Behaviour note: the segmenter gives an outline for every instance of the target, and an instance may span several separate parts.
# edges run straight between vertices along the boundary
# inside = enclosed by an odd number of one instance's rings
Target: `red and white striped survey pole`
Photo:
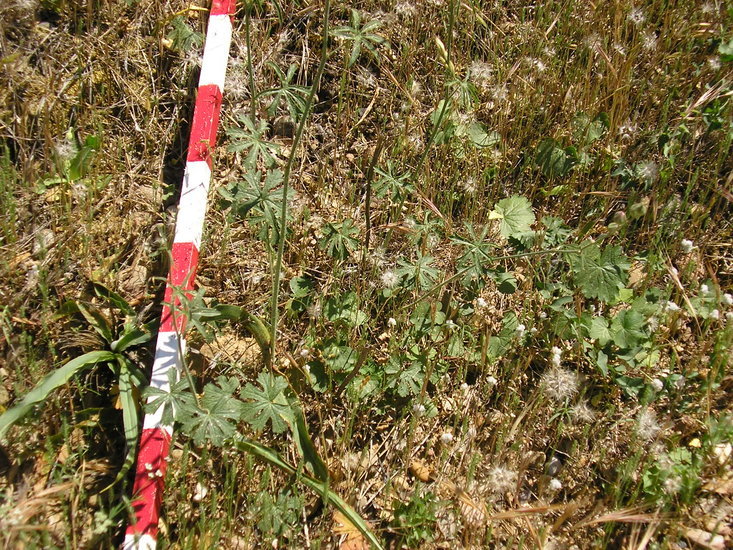
[[[184,332],[187,318],[180,313],[181,301],[174,289],[185,292],[192,291],[197,267],[212,168],[212,154],[215,144],[232,33],[232,17],[236,9],[236,0],[212,0],[197,96],[193,117],[186,164],[179,204],[172,250],[172,262],[168,278],[150,385],[164,391],[170,391],[169,376],[172,369],[177,378],[180,374],[185,346]],[[163,406],[155,412],[145,415],[137,461],[133,495],[134,519],[128,527],[123,545],[123,550],[154,550],[157,544],[158,524],[173,425],[163,423]]]

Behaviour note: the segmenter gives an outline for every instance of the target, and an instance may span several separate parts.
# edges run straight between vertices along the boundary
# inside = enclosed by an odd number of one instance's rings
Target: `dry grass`
[[[681,315],[661,323],[653,339],[658,359],[628,371],[645,382],[670,380],[649,404],[628,394],[589,359],[590,340],[562,335],[537,281],[567,281],[552,262],[533,256],[496,262],[516,275],[517,293],[503,294],[493,280],[468,300],[459,280],[434,293],[433,314],[439,303],[463,333],[463,353],[448,352],[447,339],[403,343],[420,293],[409,290],[393,301],[383,299],[383,273],[420,252],[432,255],[444,279],[454,274],[461,249],[450,237],[464,234],[464,222],[487,227],[498,256],[513,253],[487,215],[499,200],[515,194],[529,198],[537,214],[561,217],[577,236],[620,245],[635,264],[634,296],[656,287],[680,304],[691,304],[706,279],[721,295],[733,288],[731,205],[730,63],[719,61],[717,43],[730,38],[730,5],[675,3],[504,2],[366,2],[359,6],[365,20],[381,20],[377,32],[392,44],[346,67],[351,43],[334,39],[317,101],[294,167],[292,215],[284,256],[283,319],[274,368],[296,389],[318,448],[332,473],[332,487],[356,508],[391,547],[678,548],[692,527],[731,538],[721,527],[731,519],[729,461],[710,440],[710,420],[731,418],[730,322]],[[11,0],[0,7],[0,206],[5,214],[0,223],[0,407],[7,407],[30,389],[43,373],[99,343],[77,321],[58,315],[65,300],[92,300],[90,282],[100,282],[120,293],[148,321],[157,316],[197,74],[198,49],[177,53],[164,44],[173,16],[183,14],[193,29],[204,31],[206,15],[183,2],[108,2]],[[118,542],[126,519],[121,486],[102,493],[122,461],[124,442],[112,375],[91,371],[48,399],[33,421],[14,428],[2,446],[0,516],[5,547],[112,547]],[[163,537],[172,548],[257,548],[276,540],[283,547],[336,547],[343,538],[356,549],[363,542],[293,481],[230,449],[194,445],[184,433],[176,438],[164,506]],[[259,238],[255,227],[224,209],[217,192],[244,177],[244,156],[219,149],[197,285],[207,294],[266,319],[271,292],[272,244]],[[318,64],[322,6],[302,2],[266,3],[253,15],[251,37],[255,86],[259,92],[279,86],[272,62],[284,71],[294,62],[298,85],[309,86]],[[262,367],[251,337],[237,325],[221,329],[211,343],[191,333],[191,368],[202,383],[224,374],[252,382]],[[535,147],[545,137],[577,145],[572,123],[578,112],[608,115],[608,132],[587,151],[594,159],[560,179],[548,179],[534,163]],[[431,115],[446,96],[457,103],[455,121],[479,121],[501,136],[501,145],[484,149],[430,142]],[[252,109],[243,13],[238,14],[221,123],[229,128]],[[645,486],[657,460],[682,449],[696,454],[698,483],[690,495]],[[412,345],[434,353],[417,391],[403,396],[379,384],[379,376]],[[389,159],[400,172],[411,171],[414,188],[403,201],[375,195],[367,208],[365,187],[371,167],[386,168]],[[327,364],[331,337],[368,357],[350,379],[331,371],[325,390],[310,382],[310,370]],[[99,135],[103,143],[83,179],[53,181],[63,170],[70,127],[77,140]],[[324,225],[353,219],[360,248],[343,262],[319,249]],[[341,327],[325,318],[326,300],[351,289],[369,320],[359,327]],[[527,329],[527,339],[494,358],[488,349],[508,312],[515,312]],[[563,366],[573,372],[578,388],[559,399],[547,390],[551,347],[562,346]],[[268,113],[269,99],[257,100],[257,117],[273,126],[267,137],[287,151],[293,137],[285,108]],[[315,296],[306,313],[291,309],[288,281],[304,273],[316,282]],[[646,161],[648,184],[625,185],[612,171],[620,158],[630,166]],[[575,292],[572,309],[611,316],[624,308],[588,301]],[[255,434],[297,464],[299,454],[287,436]],[[348,5],[333,6],[332,27],[349,25]],[[721,106],[722,129],[710,130],[710,106]],[[696,245],[689,255],[679,251],[683,237]],[[362,250],[370,213],[370,248]],[[716,443],[731,443],[730,425]],[[455,13],[453,38],[448,35],[451,8]],[[149,348],[137,357],[149,366]],[[197,482],[208,492],[196,500]],[[451,48],[449,66],[440,48]],[[664,139],[679,139],[664,152]],[[674,387],[677,374],[688,386]]]

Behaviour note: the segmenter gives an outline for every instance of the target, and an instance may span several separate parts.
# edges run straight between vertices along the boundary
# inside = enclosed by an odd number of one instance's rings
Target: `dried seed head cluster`
[[[517,472],[504,467],[496,466],[489,473],[489,481],[493,492],[501,494],[510,492],[516,488],[517,479],[518,475]]]
[[[651,441],[657,436],[661,429],[657,421],[656,413],[653,410],[646,408],[639,413],[635,432],[639,438],[645,441]]]
[[[541,385],[547,396],[554,401],[559,402],[563,402],[577,394],[579,389],[579,383],[577,374],[567,369],[561,367],[553,366],[541,376]]]

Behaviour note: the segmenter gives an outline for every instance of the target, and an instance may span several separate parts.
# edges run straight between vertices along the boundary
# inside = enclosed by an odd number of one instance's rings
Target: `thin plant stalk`
[[[321,57],[314,81],[310,89],[302,116],[295,135],[283,176],[283,198],[280,216],[280,230],[277,235],[279,239],[273,277],[273,287],[271,307],[271,342],[270,367],[276,353],[277,327],[279,316],[278,304],[281,273],[286,231],[287,211],[287,198],[289,187],[289,180],[296,152],[304,131],[305,125],[310,113],[316,93],[319,87],[320,81],[325,68],[327,56],[330,8],[330,0],[326,0],[324,8],[324,22]]]

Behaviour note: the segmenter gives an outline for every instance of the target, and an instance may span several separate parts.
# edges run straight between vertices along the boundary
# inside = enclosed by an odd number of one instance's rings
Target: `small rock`
[[[706,548],[716,550],[725,550],[725,538],[721,535],[713,535],[713,534],[703,530],[694,528],[685,530],[684,535],[690,542],[702,548]]]

